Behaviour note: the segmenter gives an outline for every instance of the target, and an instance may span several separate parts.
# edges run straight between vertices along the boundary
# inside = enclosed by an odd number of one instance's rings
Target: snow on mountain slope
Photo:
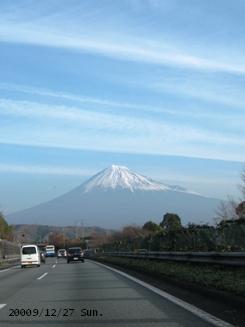
[[[163,191],[170,190],[170,188],[162,183],[156,182],[143,176],[136,173],[123,166],[112,165],[112,166],[107,168],[99,173],[83,184],[84,192],[88,192],[97,189],[116,189],[120,188],[123,189],[127,189],[134,193],[135,190],[156,191]]]
[[[94,191],[93,190],[123,189],[128,190],[132,192],[139,190],[146,191],[171,191],[189,193],[199,195],[198,193],[191,191],[177,185],[166,185],[163,183],[155,181],[150,178],[144,176],[132,171],[124,166],[112,165],[92,177],[86,182],[82,185],[83,193]]]

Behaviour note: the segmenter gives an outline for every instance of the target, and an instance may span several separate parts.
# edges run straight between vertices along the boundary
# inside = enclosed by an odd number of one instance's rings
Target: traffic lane
[[[10,268],[7,271],[1,270],[0,275],[0,303],[6,303],[10,297],[16,293],[23,288],[28,286],[30,283],[32,281],[39,277],[43,273],[51,269],[56,263],[56,258],[48,258],[45,264],[42,263],[40,267],[29,267],[21,269],[21,265]]]
[[[65,261],[60,261],[57,266],[48,273],[43,279],[34,281],[13,296],[4,308],[0,310],[0,323],[5,326],[36,326],[42,324],[46,326],[60,326],[61,324],[69,326],[77,326],[82,324],[84,326],[126,326],[130,327],[134,326],[153,327],[163,326],[174,327],[185,327],[189,326],[202,327],[211,326],[187,311],[166,300],[137,284],[92,262],[66,264]],[[18,315],[9,316],[11,309],[24,309],[23,313],[27,313],[23,317],[18,313]],[[27,314],[32,314],[29,318]]]
[[[108,303],[100,308],[97,302],[101,303],[105,299],[111,303],[119,297],[114,295],[111,299],[107,297],[98,298],[97,290],[113,289],[128,288],[125,284],[112,286],[108,285],[101,286],[101,283],[106,283],[111,282],[111,276],[108,277],[108,273],[99,271],[99,280],[98,273],[94,268],[92,270],[87,268],[81,272],[82,264],[58,265],[63,268],[55,270],[55,276],[53,272],[47,276],[43,280],[38,283],[32,283],[31,289],[25,289],[11,300],[8,308],[38,308],[41,313],[44,308],[46,316],[45,320],[35,320],[46,325],[50,323],[55,326],[61,323],[66,323],[70,326],[80,324],[84,320],[81,314],[81,309],[97,311],[99,315],[107,310],[107,315],[106,319],[97,321],[95,325],[118,324],[123,322],[123,317],[115,319],[114,314],[110,309],[110,303]],[[18,326],[28,324],[35,326],[32,320],[18,317],[11,317],[11,324],[9,318],[5,316],[1,322],[5,326],[14,324]],[[70,308],[76,312],[70,317],[51,318],[47,316],[51,314],[52,310],[59,312],[61,306],[64,308]],[[95,304],[88,303],[81,298],[81,289],[86,289],[84,296],[86,300],[95,301]],[[143,323],[143,320],[136,317],[130,317],[129,321]],[[89,319],[87,322],[91,327],[94,323],[91,318],[85,317],[85,319]],[[162,322],[162,316],[161,319],[157,318],[151,318],[150,322],[155,321]],[[119,299],[124,302],[132,299],[128,297]],[[19,306],[20,298],[25,300]],[[37,293],[40,300],[35,302],[37,298]],[[93,294],[91,294],[90,288],[93,290]],[[134,300],[139,300],[137,296]],[[73,290],[75,289],[78,293]],[[66,286],[64,290],[64,285]],[[97,308],[95,307],[97,303]]]

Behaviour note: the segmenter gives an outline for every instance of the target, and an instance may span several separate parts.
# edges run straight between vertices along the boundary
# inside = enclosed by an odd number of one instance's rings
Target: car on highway
[[[23,245],[21,248],[20,254],[21,268],[27,267],[28,266],[33,266],[40,267],[41,259],[40,252],[38,246],[33,244],[29,244],[31,245]]]
[[[72,247],[68,249],[67,254],[67,263],[70,263],[72,261],[77,261],[84,262],[84,254],[81,248],[79,247]]]
[[[61,258],[66,258],[67,257],[67,253],[66,249],[58,249],[57,253],[57,257],[58,259]]]

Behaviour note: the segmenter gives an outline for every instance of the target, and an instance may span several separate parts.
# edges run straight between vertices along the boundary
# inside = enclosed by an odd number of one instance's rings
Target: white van
[[[40,267],[40,263],[41,261],[40,257],[40,253],[39,249],[37,245],[23,245],[21,248],[21,256],[20,254],[21,260],[21,268],[23,268],[27,266],[36,265],[34,266]]]

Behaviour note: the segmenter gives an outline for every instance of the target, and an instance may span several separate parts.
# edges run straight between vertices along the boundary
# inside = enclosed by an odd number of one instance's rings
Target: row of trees
[[[217,213],[216,211],[217,217],[217,222],[231,220],[235,220],[241,218],[242,215],[245,219],[245,167],[242,171],[241,176],[241,182],[239,186],[239,188],[241,192],[241,196],[239,200],[238,201],[234,199],[231,195],[228,195],[226,201],[221,201],[219,208],[217,208]]]
[[[13,238],[13,230],[11,226],[9,226],[5,218],[4,219],[4,215],[0,212],[0,239],[5,239],[11,241]]]
[[[71,238],[66,236],[64,233],[56,232],[51,233],[53,234],[49,234],[48,243],[51,244],[55,245],[56,248],[65,248],[77,246],[82,248],[85,249],[88,247],[88,243],[90,243],[92,239],[92,236],[80,237],[79,236]]]
[[[140,249],[144,249],[154,251],[245,251],[245,219],[241,218],[230,221],[222,221],[215,226],[190,224],[187,226],[182,226],[180,217],[178,215],[171,213],[165,214],[161,223],[157,224],[152,221],[148,221],[141,227],[133,226],[129,226],[109,237],[101,244],[101,248],[106,251],[134,251]]]

